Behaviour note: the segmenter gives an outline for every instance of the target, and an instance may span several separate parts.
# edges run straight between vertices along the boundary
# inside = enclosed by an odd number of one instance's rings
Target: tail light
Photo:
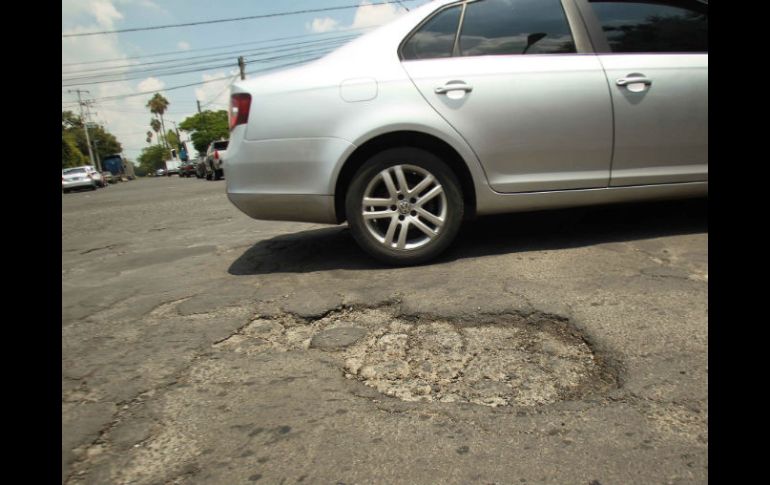
[[[220,159],[219,158],[218,150],[215,150],[214,155],[214,159],[216,160]]]
[[[231,131],[236,126],[247,123],[251,104],[251,95],[247,93],[239,93],[231,95],[230,112],[230,119],[229,123]]]

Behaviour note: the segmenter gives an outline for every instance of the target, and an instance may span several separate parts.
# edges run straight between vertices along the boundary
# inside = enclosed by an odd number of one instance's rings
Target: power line
[[[224,64],[211,65],[190,69],[186,69],[175,71],[169,71],[161,73],[148,74],[118,79],[105,80],[85,81],[76,82],[71,84],[63,84],[62,87],[77,86],[122,82],[145,78],[149,76],[156,77],[167,77],[176,75],[207,71],[230,67],[234,64],[229,62]],[[270,57],[253,59],[245,63],[248,64],[259,62],[265,62],[309,56],[315,56],[317,58],[333,50],[327,47],[324,48]]]
[[[155,30],[193,26],[229,22],[268,18],[309,13],[314,13],[340,10],[365,6],[374,6],[401,3],[397,0],[384,0],[377,3],[372,3],[364,5],[359,4],[315,9],[310,9],[286,12],[230,18],[202,21],[146,27],[129,28],[106,31],[87,32],[71,34],[62,34],[62,38],[78,37],[98,35],[120,33]],[[410,2],[416,0],[406,0]]]
[[[212,60],[230,58],[241,54],[246,51],[250,51],[256,48],[252,47],[251,48],[194,56],[186,56],[150,62],[134,63],[130,63],[97,68],[77,70],[63,72],[63,79],[69,79],[65,76],[70,76],[89,73],[93,76],[103,74],[119,74],[135,68],[146,66],[176,67],[170,64],[189,65],[188,61],[202,59]],[[344,35],[309,41],[280,44],[265,47],[258,50],[254,53],[265,52],[270,52],[275,50],[297,48],[304,46],[309,46],[348,41],[358,37],[358,35]]]
[[[229,88],[230,88],[235,81],[235,80],[239,78],[239,74],[234,76],[233,77],[233,78],[218,94],[211,98],[211,100],[201,105],[201,107],[205,107],[210,105]]]
[[[285,40],[333,34],[338,34],[348,32],[353,32],[370,30],[376,27],[368,27],[345,29],[321,33],[313,33],[255,41],[238,43],[197,49],[192,49],[180,52],[180,50],[149,54],[101,60],[67,63],[62,63],[62,67],[116,62],[129,60],[182,54],[207,51],[247,45],[261,44]]]
[[[123,82],[151,77],[168,77],[185,74],[210,71],[234,66],[232,62],[222,64],[208,65],[203,67],[173,71],[169,71],[161,73],[148,74],[118,79],[87,81],[82,81],[69,84],[63,84],[62,87],[81,86],[99,84],[105,84]],[[316,59],[330,52],[331,49],[326,48],[324,49],[312,50],[296,53],[282,55],[270,57],[253,59],[245,62],[245,64],[262,63],[286,59],[291,59],[312,56]]]
[[[264,49],[245,53],[241,51],[233,54],[227,53],[228,55],[216,54],[223,57],[210,58],[203,60],[199,60],[191,62],[183,62],[192,58],[173,60],[174,64],[157,66],[148,68],[142,68],[142,64],[134,65],[138,69],[125,68],[105,70],[96,70],[91,74],[84,74],[90,71],[73,72],[67,74],[76,74],[75,76],[63,77],[62,82],[79,81],[87,81],[107,79],[111,77],[142,73],[158,73],[156,74],[149,74],[140,77],[146,77],[150,75],[162,75],[167,70],[171,70],[179,68],[186,68],[197,65],[204,65],[208,63],[230,60],[237,54],[250,57],[259,55],[295,51],[312,47],[329,47],[336,48],[350,41],[350,37],[335,39],[329,39],[322,42],[308,44],[306,43],[275,47],[284,47],[277,49]],[[211,70],[219,66],[215,66],[210,68]],[[211,57],[211,55],[207,55],[202,57]]]
[[[104,101],[129,98],[129,97],[142,96],[159,92],[180,89],[187,87],[196,86],[229,79],[230,76],[226,76],[215,79],[199,82],[169,87],[148,91],[128,94],[103,97],[94,99],[94,101]],[[253,73],[265,72],[271,70],[303,64],[319,58],[318,56],[317,58],[305,59],[298,61],[269,67],[261,70],[253,71]]]

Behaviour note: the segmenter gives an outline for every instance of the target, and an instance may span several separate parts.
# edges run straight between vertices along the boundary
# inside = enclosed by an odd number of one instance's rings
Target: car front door
[[[591,54],[591,47],[574,4],[557,0],[478,0],[449,5],[424,22],[401,46],[402,65],[425,99],[467,142],[476,153],[494,190],[506,193],[608,187],[612,150],[612,108],[605,75],[597,56]]]
[[[614,106],[615,143],[610,186],[623,186],[708,181],[708,56],[707,35],[708,23],[707,2],[690,1],[637,0],[633,1],[577,0],[607,76]]]

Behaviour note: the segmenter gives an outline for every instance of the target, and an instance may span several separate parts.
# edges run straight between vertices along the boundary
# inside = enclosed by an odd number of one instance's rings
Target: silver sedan
[[[227,162],[227,193],[232,203],[253,218],[349,224],[354,239],[373,256],[392,264],[418,264],[437,256],[452,242],[464,219],[478,215],[637,200],[700,196],[708,192],[708,4],[701,1],[472,0],[437,0],[414,10],[310,64],[233,84],[231,100],[231,131]]]
[[[64,193],[77,189],[85,189],[96,190],[99,183],[92,177],[92,172],[89,167],[85,166],[83,167],[76,167],[62,170],[62,189]]]

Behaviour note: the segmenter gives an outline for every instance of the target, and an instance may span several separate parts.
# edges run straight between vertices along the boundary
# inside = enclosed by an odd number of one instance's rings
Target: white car
[[[81,189],[97,190],[98,182],[94,179],[93,175],[95,171],[88,166],[82,166],[62,170],[62,190],[66,193],[72,190]]]
[[[437,0],[421,6],[310,64],[234,83],[231,94],[230,143],[227,156],[227,194],[233,204],[252,218],[330,223],[348,222],[355,241],[371,255],[392,264],[417,264],[431,259],[449,246],[464,219],[479,215],[641,200],[706,196],[708,191],[708,1],[689,0]]]
[[[211,143],[208,148],[206,156],[207,166],[207,171],[206,180],[220,180],[224,175],[224,160],[227,153],[229,142],[228,140],[219,140]]]

